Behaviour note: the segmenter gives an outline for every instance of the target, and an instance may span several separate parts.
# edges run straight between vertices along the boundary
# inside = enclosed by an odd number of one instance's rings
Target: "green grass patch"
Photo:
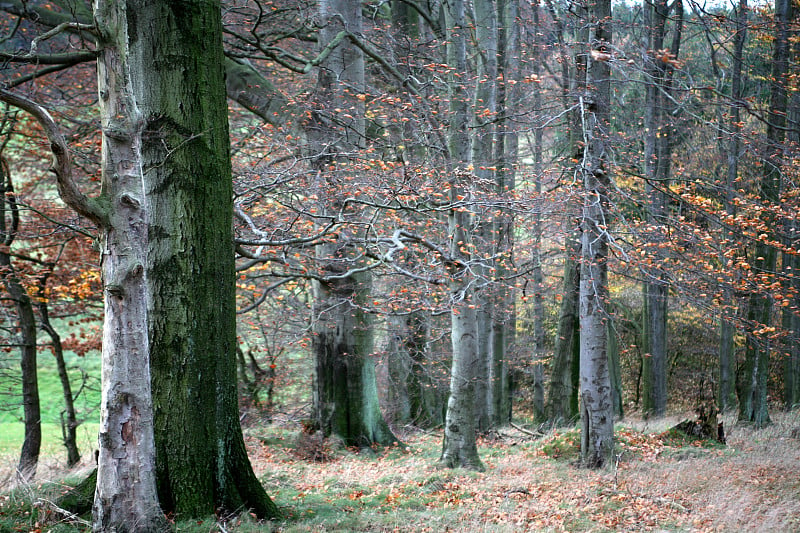
[[[565,431],[555,431],[550,435],[541,440],[539,447],[539,453],[549,458],[564,461],[574,461],[580,458],[580,449],[581,445],[580,438],[580,433],[577,428]]]
[[[78,427],[78,448],[85,457],[96,447],[97,432],[99,425],[100,385],[100,368],[101,364],[99,353],[94,352],[82,357],[68,350],[65,356],[73,394],[76,396],[75,405],[78,421],[82,424]],[[42,455],[60,456],[64,454],[61,426],[61,418],[64,407],[63,392],[58,375],[55,358],[46,350],[41,350],[38,357],[38,379],[42,426]],[[21,400],[20,369],[17,365],[8,361],[0,373],[0,420],[0,457],[15,456],[21,448],[24,436],[24,427]]]
[[[98,353],[94,352],[82,357],[67,350],[65,358],[73,394],[77,396],[75,400],[75,407],[79,420],[99,420],[101,360]],[[38,356],[38,382],[42,420],[43,424],[59,424],[64,406],[63,392],[58,375],[55,358],[46,350],[41,350]],[[23,417],[21,399],[20,371],[17,363],[6,365],[0,373],[0,389],[3,393],[0,397],[0,423],[22,422]]]
[[[0,456],[15,455],[21,448],[24,436],[24,425],[20,422],[5,422],[0,424]],[[60,425],[54,424],[42,424],[42,444],[41,455],[59,456],[65,453]],[[99,426],[99,422],[86,422],[77,428],[78,447],[84,457],[97,447],[97,438]]]

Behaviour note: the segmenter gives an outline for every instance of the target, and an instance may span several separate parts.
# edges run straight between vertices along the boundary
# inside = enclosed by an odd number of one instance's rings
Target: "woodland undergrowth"
[[[800,531],[800,412],[774,415],[775,424],[761,432],[728,423],[727,445],[677,438],[667,430],[681,418],[664,419],[657,422],[627,421],[616,427],[616,463],[598,472],[577,467],[579,439],[576,430],[557,429],[538,437],[509,427],[479,442],[481,457],[488,469],[483,473],[436,468],[442,434],[398,429],[407,448],[398,447],[382,450],[349,450],[336,443],[307,438],[290,422],[246,429],[246,438],[255,470],[283,513],[282,522],[260,523],[246,514],[176,522],[176,530],[189,532],[310,531],[468,531],[472,532],[551,531],[587,532],[592,531]],[[86,522],[58,514],[50,505],[81,473],[67,476],[56,458],[48,458],[40,471],[38,484],[11,488],[13,457],[3,457],[0,480],[5,488],[0,495],[0,531],[88,531]]]

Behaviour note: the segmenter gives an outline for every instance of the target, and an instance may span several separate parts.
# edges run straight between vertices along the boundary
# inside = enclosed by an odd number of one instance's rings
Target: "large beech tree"
[[[356,225],[339,230],[335,238],[316,246],[316,257],[320,264],[322,277],[313,282],[313,347],[315,366],[313,399],[315,424],[326,435],[336,434],[351,446],[389,445],[397,441],[379,409],[373,352],[373,328],[371,316],[365,309],[371,290],[371,276],[362,253],[357,250],[361,230]],[[319,104],[307,126],[317,177],[315,187],[321,218],[325,221],[337,221],[346,207],[345,197],[351,193],[342,187],[359,172],[355,154],[365,146],[364,96],[364,53],[349,40],[341,40],[345,32],[361,34],[361,3],[353,0],[324,0],[319,2],[321,58],[328,54],[319,68],[317,90]]]
[[[48,133],[56,159],[55,169],[62,199],[81,214],[93,220],[101,230],[105,315],[103,353],[103,392],[94,524],[97,530],[154,531],[167,527],[162,510],[184,516],[207,516],[219,510],[251,509],[264,518],[278,514],[249,465],[238,419],[235,366],[235,316],[231,177],[219,1],[199,0],[188,2],[96,2],[94,28],[81,28],[95,34],[99,52],[98,71],[103,137],[103,187],[99,198],[86,197],[71,178],[67,146],[49,115],[40,106],[3,90],[3,99],[34,114]]]

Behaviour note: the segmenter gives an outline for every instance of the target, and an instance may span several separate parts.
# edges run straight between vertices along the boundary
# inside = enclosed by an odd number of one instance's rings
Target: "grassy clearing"
[[[500,439],[480,443],[481,456],[487,467],[485,474],[436,468],[442,435],[416,433],[401,435],[411,450],[394,448],[361,455],[334,446],[334,459],[324,464],[300,459],[303,446],[298,446],[298,432],[287,425],[251,428],[246,433],[251,458],[260,478],[285,515],[281,522],[261,523],[246,515],[222,521],[217,517],[175,524],[177,532],[237,531],[333,532],[338,531],[463,531],[486,532],[541,531],[800,531],[800,443],[792,431],[800,426],[800,413],[776,415],[776,424],[760,432],[738,426],[728,433],[728,446],[709,445],[689,439],[683,442],[659,435],[678,420],[663,420],[656,424],[633,423],[617,426],[619,464],[596,473],[573,466],[577,451],[575,431],[558,431],[536,441],[512,429],[502,430]],[[34,530],[40,514],[32,504],[40,497],[59,493],[65,485],[56,483],[16,489],[0,497],[0,532]],[[87,531],[81,524],[52,522],[44,528],[50,531]]]
[[[74,352],[68,351],[64,355],[74,395],[78,395],[74,403],[80,421],[99,421],[100,389],[100,367],[101,363],[99,353],[91,352],[84,357],[77,356]],[[38,382],[41,401],[41,414],[43,424],[59,424],[63,405],[63,393],[57,372],[55,358],[43,349],[38,355]],[[22,417],[21,391],[19,381],[20,371],[16,363],[6,365],[0,372],[0,421],[4,431],[13,431],[13,424],[21,425]],[[9,441],[0,434],[0,443]],[[5,450],[0,446],[0,453]]]

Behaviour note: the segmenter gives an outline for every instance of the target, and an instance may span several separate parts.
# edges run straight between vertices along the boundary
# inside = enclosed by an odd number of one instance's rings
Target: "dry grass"
[[[678,453],[670,460],[632,465],[629,483],[638,490],[682,491],[692,496],[696,511],[708,517],[710,526],[716,531],[766,531],[781,532],[800,531],[800,440],[793,433],[800,425],[800,412],[774,415],[774,425],[759,431],[728,423],[727,448],[713,453]]]
[[[488,470],[482,474],[438,469],[435,464],[440,448],[440,434],[415,433],[403,435],[411,450],[389,449],[372,455],[352,453],[333,446],[331,462],[319,463],[299,459],[295,449],[297,432],[281,427],[249,429],[247,440],[254,466],[268,490],[287,516],[282,523],[260,524],[246,517],[222,525],[210,519],[204,523],[178,524],[177,531],[437,531],[501,532],[528,531],[774,531],[800,531],[800,441],[791,431],[800,426],[800,413],[775,415],[775,424],[762,432],[736,426],[728,432],[728,447],[668,446],[654,435],[676,423],[677,419],[661,421],[656,425],[630,421],[618,430],[621,456],[618,465],[596,473],[575,467],[568,456],[555,460],[542,452],[545,442],[570,448],[571,440],[561,432],[536,442],[514,429],[503,430],[501,440],[481,443],[481,456]],[[64,472],[46,460],[39,477],[56,479]],[[0,478],[7,480],[14,461],[4,463]],[[25,488],[32,499],[38,486]]]

